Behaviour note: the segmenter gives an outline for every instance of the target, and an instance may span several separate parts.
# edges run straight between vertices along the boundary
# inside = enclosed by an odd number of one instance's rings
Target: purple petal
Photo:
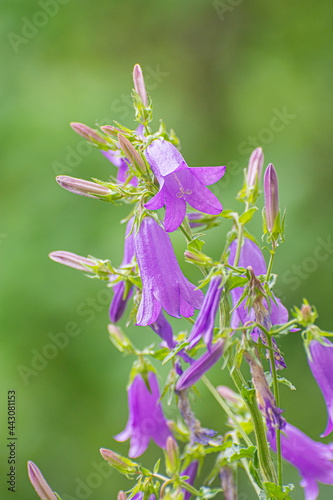
[[[181,154],[176,147],[169,142],[164,140],[155,140],[147,147],[146,152],[146,157],[149,164],[152,170],[160,183],[160,178],[166,176],[175,170],[184,160]]]
[[[190,170],[194,173],[201,183],[207,186],[213,184],[217,182],[224,176],[226,168],[225,166],[221,166],[219,167],[191,167]]]

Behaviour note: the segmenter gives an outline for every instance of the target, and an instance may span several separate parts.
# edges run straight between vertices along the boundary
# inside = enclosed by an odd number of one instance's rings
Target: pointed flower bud
[[[109,464],[111,466],[123,474],[132,474],[137,473],[138,469],[138,464],[137,464],[129,459],[118,454],[108,449],[100,448],[100,452],[102,456]]]
[[[276,402],[267,381],[261,364],[259,360],[255,360],[248,352],[244,352],[244,357],[250,366],[250,370],[254,387],[256,392],[256,396],[259,408],[266,419],[267,428],[272,437],[274,436],[275,430],[284,428],[286,424],[285,420],[281,415],[283,411],[277,407]]]
[[[134,86],[135,90],[140,97],[145,107],[147,107],[148,103],[148,99],[146,90],[143,77],[142,70],[139,64],[134,65],[133,74],[133,78]]]
[[[130,341],[120,328],[113,324],[109,324],[108,327],[109,337],[112,342],[119,351],[123,353],[134,353],[134,349]]]
[[[125,493],[123,492],[125,491],[120,490],[122,491],[119,491],[117,496],[117,500],[127,500],[127,497]]]
[[[176,384],[175,389],[177,391],[182,391],[192,386],[219,360],[223,353],[224,345],[224,339],[220,339],[212,346],[210,351],[208,351],[193,363],[179,378]]]
[[[57,176],[56,180],[61,187],[72,193],[88,197],[94,198],[98,198],[102,196],[107,196],[112,193],[110,189],[94,182],[88,181],[81,179],[63,175],[61,176]]]
[[[132,144],[124,135],[120,134],[118,134],[118,138],[120,147],[125,155],[133,166],[135,167],[133,168],[139,168],[142,172],[146,172],[146,167],[140,155],[136,150]]]
[[[104,146],[108,145],[108,142],[95,130],[84,124],[77,122],[71,122],[70,125],[73,130],[81,136],[91,142],[96,143],[99,145]]]
[[[237,500],[237,494],[236,487],[234,479],[233,470],[229,467],[225,466],[221,468],[219,473],[221,485],[223,491],[224,499],[227,500]]]
[[[105,134],[109,135],[113,138],[117,139],[118,138],[118,134],[122,132],[121,129],[118,128],[110,125],[104,125],[106,126],[102,126],[101,129]]]
[[[38,467],[30,460],[28,463],[28,473],[30,481],[40,498],[42,500],[59,500],[55,494],[51,489],[42,474]]]
[[[180,457],[178,445],[172,436],[169,436],[166,443],[166,451],[165,455],[166,461],[166,466],[167,472],[169,475],[173,475],[179,471],[180,463]]]
[[[85,272],[89,272],[93,273],[94,271],[84,266],[95,266],[96,263],[91,259],[66,251],[54,251],[49,254],[49,257],[54,261],[75,269]]]
[[[257,147],[252,153],[250,157],[247,172],[247,181],[249,188],[255,187],[256,179],[258,179],[258,184],[260,181],[264,158],[263,152],[261,147]]]
[[[230,388],[227,386],[219,386],[216,388],[221,397],[227,401],[235,405],[243,405],[243,400],[240,395],[235,392]]]
[[[211,279],[204,301],[189,336],[190,349],[196,345],[202,338],[205,343],[208,347],[210,349],[212,343],[214,330],[215,318],[219,305],[221,297],[222,289],[221,285],[222,277],[218,275]]]
[[[278,188],[278,181],[276,172],[273,164],[269,164],[265,172],[264,181],[265,207],[266,225],[269,232],[273,231],[275,221],[278,214],[279,209]]]

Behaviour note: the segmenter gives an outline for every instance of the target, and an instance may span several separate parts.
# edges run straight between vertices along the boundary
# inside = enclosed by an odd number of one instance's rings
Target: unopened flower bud
[[[226,386],[218,386],[216,389],[222,398],[230,402],[231,403],[236,405],[243,404],[243,401],[241,397],[230,388]]]
[[[221,468],[219,473],[221,484],[222,489],[225,500],[237,500],[237,494],[236,487],[234,479],[233,472],[230,467],[225,466]]]
[[[81,136],[91,142],[96,143],[99,145],[108,145],[108,142],[95,130],[84,124],[77,122],[71,122],[70,125],[73,130]]]
[[[146,172],[146,168],[144,163],[141,157],[129,140],[124,136],[122,134],[118,134],[119,145],[123,152],[130,162],[135,168],[139,167],[139,168],[142,172]]]
[[[40,498],[42,500],[58,500],[55,494],[51,489],[42,474],[38,467],[30,460],[28,463],[28,473],[30,481]]]
[[[86,272],[93,272],[88,266],[95,266],[95,262],[91,259],[69,252],[65,251],[54,251],[49,254],[49,257],[54,261],[81,271]]]
[[[260,182],[264,158],[263,152],[261,147],[257,147],[252,153],[250,157],[247,172],[247,182],[249,187],[252,188],[256,182],[256,178]]]
[[[167,437],[166,446],[166,452],[165,456],[166,460],[166,466],[168,474],[172,475],[178,472],[180,467],[180,461],[179,450],[178,446],[176,442],[172,436]]]
[[[127,500],[127,497],[125,493],[121,490],[121,492],[120,490],[117,496],[117,500]]]
[[[134,352],[133,346],[132,345],[130,341],[123,332],[120,328],[113,324],[109,324],[108,326],[108,330],[110,339],[115,346],[120,352],[125,353]]]
[[[312,317],[313,313],[310,305],[308,304],[303,304],[301,308],[301,311],[303,319],[306,323],[311,322],[312,322]]]
[[[273,231],[274,226],[279,209],[278,188],[278,181],[276,172],[273,164],[269,164],[265,172],[264,181],[265,207],[266,225],[269,232]]]
[[[124,474],[135,474],[138,470],[138,464],[137,464],[129,459],[122,456],[108,449],[100,448],[100,452],[102,456],[109,464],[109,465],[113,467],[120,472]]]
[[[139,64],[134,65],[133,74],[133,78],[134,86],[135,90],[140,97],[145,107],[147,107],[148,103],[148,99],[141,68]]]
[[[73,193],[88,197],[95,198],[102,196],[106,196],[111,194],[111,190],[108,188],[94,182],[88,181],[81,179],[63,175],[58,177],[57,175],[56,180],[61,187]]]
[[[116,127],[109,125],[104,125],[106,126],[102,126],[101,129],[105,134],[109,135],[113,138],[117,138],[119,133],[121,133],[121,129],[116,128]]]

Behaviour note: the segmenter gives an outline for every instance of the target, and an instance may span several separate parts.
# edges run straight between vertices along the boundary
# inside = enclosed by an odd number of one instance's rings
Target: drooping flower
[[[316,500],[319,492],[318,482],[333,485],[333,444],[325,444],[314,441],[309,437],[291,424],[287,423],[286,427],[281,434],[281,447],[282,457],[297,468],[302,477],[301,484],[305,491],[305,500]],[[276,439],[268,434],[268,438],[272,449],[276,452]]]
[[[278,181],[276,172],[273,164],[269,164],[265,172],[264,179],[265,208],[265,213],[267,229],[272,232],[277,215],[279,210],[278,187]]]
[[[320,437],[325,437],[331,433],[333,429],[333,344],[326,338],[323,344],[314,339],[310,341],[309,348],[311,356],[308,360],[312,373],[320,388],[324,397],[326,403],[328,415],[328,420],[326,429]]]
[[[224,497],[225,500],[237,500],[237,489],[235,483],[234,474],[231,468],[227,466],[222,466],[219,472],[219,475]]]
[[[142,296],[137,315],[137,325],[145,326],[156,322],[162,308],[170,315],[179,318],[180,316],[189,317],[193,315],[195,309],[199,309],[202,304],[204,294],[199,290],[184,277],[174,253],[170,237],[158,224],[152,217],[144,217],[142,221],[138,232],[134,238],[135,253],[139,267],[142,281]]]
[[[267,429],[273,437],[276,429],[282,429],[286,426],[286,421],[281,415],[284,411],[278,408],[274,397],[269,386],[260,361],[255,359],[247,352],[245,352],[244,357],[249,365],[253,383],[256,393],[256,397],[259,408],[266,420]]]
[[[161,403],[159,401],[160,393],[156,376],[153,372],[149,372],[148,377],[150,391],[149,391],[141,374],[137,374],[128,389],[129,418],[125,429],[119,434],[114,437],[118,441],[125,441],[130,438],[130,446],[129,457],[134,458],[143,454],[147,448],[151,437],[159,447],[165,449],[167,438],[171,435],[162,411]]]
[[[110,307],[109,312],[110,319],[114,324],[121,318],[125,310],[128,301],[132,294],[132,286],[130,289],[125,297],[124,297],[126,286],[125,281],[121,281],[113,286],[113,290],[114,294]],[[128,265],[132,260],[134,256],[134,240],[133,233],[131,233],[134,221],[134,217],[129,219],[126,227],[123,259],[122,263],[120,267]],[[115,278],[113,277],[110,281]]]
[[[246,268],[251,266],[256,276],[265,275],[267,272],[265,260],[258,246],[253,241],[248,238],[244,238],[244,243],[241,249],[238,266]],[[288,312],[279,299],[274,296],[276,303],[272,300],[270,302],[270,312],[266,299],[262,299],[262,304],[266,311],[269,321],[271,325],[282,324],[288,322]],[[250,321],[258,321],[260,324],[259,318],[256,318],[256,311],[252,308],[249,312],[246,308],[244,299],[232,313],[231,320],[231,328],[236,329],[240,324],[244,324]],[[232,306],[236,307],[243,293],[243,287],[237,287],[231,290]],[[234,240],[230,246],[229,264],[233,265],[236,253],[237,245],[237,240]],[[275,357],[278,368],[285,368],[285,364],[281,355],[275,352]],[[265,342],[265,340],[261,334],[261,330],[256,328],[252,333],[252,337],[256,342],[258,339],[258,334],[261,335],[261,339]],[[276,348],[275,339],[273,343]]]
[[[191,365],[179,378],[175,386],[175,391],[182,391],[192,386],[219,360],[223,353],[224,345],[224,339],[220,339],[210,348],[212,349],[208,351],[195,361]]]
[[[186,476],[188,476],[188,479],[184,481],[193,487],[194,483],[197,473],[199,463],[197,460],[193,460],[182,472],[181,475]],[[185,489],[183,489],[184,496],[184,500],[189,500],[191,496],[191,493]]]
[[[210,350],[210,348],[212,343],[215,318],[219,306],[222,290],[220,286],[222,280],[221,276],[214,276],[211,280],[202,306],[190,333],[189,338],[189,347],[191,348],[198,343],[201,337]]]
[[[222,178],[225,172],[225,167],[203,167],[189,168],[184,159],[176,147],[169,142],[164,140],[155,140],[146,148],[146,157],[149,164],[159,183],[160,187],[159,193],[154,196],[145,206],[148,210],[155,210],[161,208],[165,205],[165,230],[168,232],[173,232],[180,226],[184,219],[186,214],[186,202],[195,209],[208,214],[216,215],[222,212],[223,207],[216,197],[206,186],[213,184]]]
[[[28,473],[30,481],[35,490],[39,496],[41,500],[58,500],[57,497],[48,484],[45,479],[38,467],[30,460],[28,463]]]

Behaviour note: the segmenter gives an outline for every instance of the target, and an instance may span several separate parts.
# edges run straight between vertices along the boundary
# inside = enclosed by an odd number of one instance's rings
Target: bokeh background
[[[287,206],[286,243],[279,248],[274,271],[279,274],[277,289],[287,307],[299,306],[304,296],[320,310],[319,326],[332,330],[332,302],[331,283],[333,275],[332,221],[332,47],[333,4],[308,1],[299,3],[231,0],[212,1],[84,1],[72,0],[18,1],[1,0],[1,189],[0,257],[1,263],[1,338],[0,361],[1,385],[1,444],[0,448],[1,498],[13,498],[7,490],[6,408],[7,390],[17,390],[17,499],[36,498],[26,474],[26,461],[33,459],[63,500],[116,498],[117,490],[129,488],[124,477],[99,468],[103,462],[98,451],[102,445],[126,454],[129,443],[116,443],[111,436],[123,430],[127,417],[126,386],[132,359],[119,356],[107,336],[109,294],[105,293],[104,285],[49,260],[48,252],[61,249],[121,262],[124,228],[118,221],[128,213],[126,207],[115,207],[73,195],[61,189],[54,180],[56,174],[107,179],[115,170],[95,149],[91,149],[69,128],[69,121],[81,121],[92,126],[119,121],[130,127],[135,126],[129,96],[132,86],[131,71],[137,61],[142,66],[154,104],[155,127],[162,116],[168,128],[173,127],[181,140],[183,154],[190,166],[228,165],[226,177],[213,189],[227,208],[240,206],[233,198],[242,185],[242,171],[253,148],[259,145],[264,149],[266,163],[273,162],[278,172],[281,206]],[[327,423],[324,400],[309,371],[301,339],[294,333],[280,343],[288,366],[285,374],[297,387],[296,393],[282,387],[282,405],[287,419],[317,440]],[[202,385],[194,407],[203,424],[223,432],[225,418]],[[207,235],[206,253],[218,257],[230,224],[225,222]],[[64,349],[48,351],[48,361],[39,357],[54,336],[71,327],[77,332]],[[172,238],[184,272],[193,281],[201,277],[194,268],[183,262],[184,242],[180,234]],[[129,335],[140,347],[155,340],[148,328],[130,328]],[[303,498],[297,471],[286,465],[284,483],[295,482],[294,499]],[[149,467],[159,455],[158,449],[152,443],[143,459]],[[230,383],[227,375],[216,368],[210,376],[215,384]],[[240,492],[250,499],[255,498],[241,474]],[[261,235],[260,212],[250,228],[258,239]],[[321,486],[320,499],[331,499],[330,487]],[[172,408],[165,410],[169,418],[174,414]],[[324,257],[318,261],[317,246]]]

